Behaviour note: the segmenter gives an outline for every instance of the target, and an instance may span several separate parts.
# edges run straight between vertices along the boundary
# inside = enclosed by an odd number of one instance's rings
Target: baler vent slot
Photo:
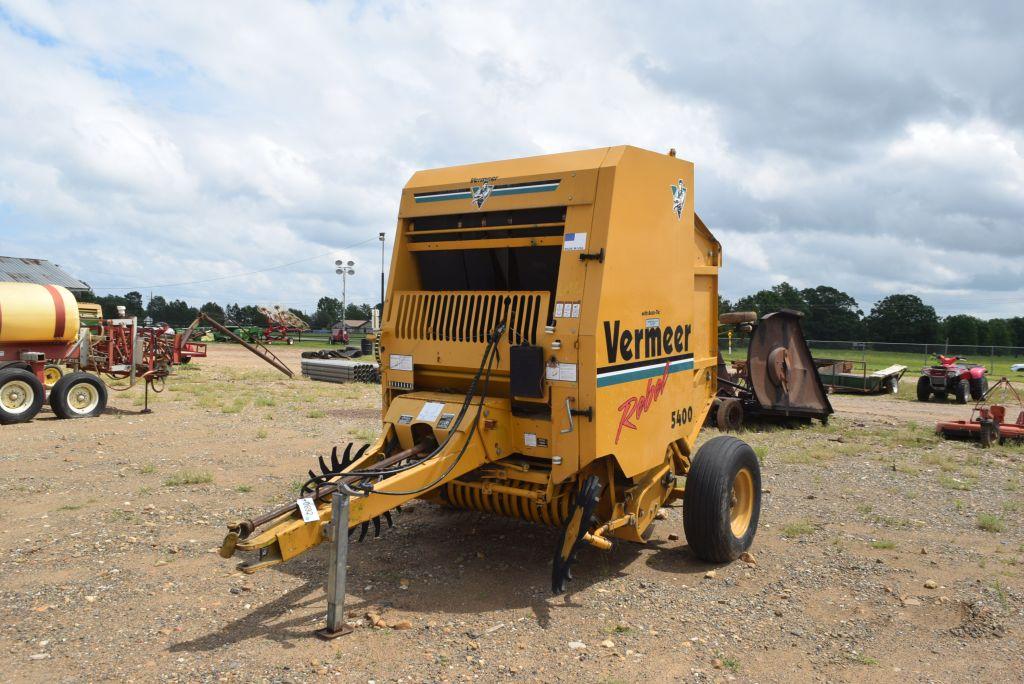
[[[452,342],[485,343],[487,334],[508,314],[508,338],[512,344],[536,344],[538,324],[547,308],[548,293],[471,292],[467,293],[405,292],[399,293],[396,332],[399,339]]]

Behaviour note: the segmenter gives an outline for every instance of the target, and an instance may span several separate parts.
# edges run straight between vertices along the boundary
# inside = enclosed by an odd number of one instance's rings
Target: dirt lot
[[[540,681],[1022,681],[1024,650],[1024,449],[942,442],[930,432],[936,416],[963,416],[963,407],[918,404],[888,397],[834,397],[837,414],[828,427],[755,431],[744,434],[763,460],[765,499],[752,563],[707,566],[690,556],[682,536],[681,509],[671,508],[646,547],[620,543],[609,553],[584,550],[569,597],[550,597],[549,578],[555,531],[513,521],[419,504],[408,505],[389,534],[351,549],[348,606],[355,616],[381,610],[387,620],[408,619],[412,629],[373,629],[362,623],[352,635],[327,643],[312,637],[324,618],[325,547],[277,569],[245,577],[215,553],[227,521],[292,498],[316,456],[334,444],[371,439],[378,424],[379,388],[287,380],[235,347],[214,345],[210,357],[182,371],[153,402],[154,413],[140,416],[141,393],[118,393],[101,419],[57,422],[47,411],[31,424],[0,427],[0,662],[6,680],[397,681],[533,680]],[[281,351],[297,371],[297,349]]]

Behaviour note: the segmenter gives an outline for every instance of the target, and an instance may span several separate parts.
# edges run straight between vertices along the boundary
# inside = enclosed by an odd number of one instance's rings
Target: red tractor
[[[977,401],[982,399],[988,390],[987,369],[979,364],[963,363],[967,359],[959,356],[946,356],[939,354],[931,354],[938,360],[938,364],[924,367],[917,384],[917,400],[928,401],[932,395],[944,401],[952,393],[959,404],[966,404],[969,398]]]

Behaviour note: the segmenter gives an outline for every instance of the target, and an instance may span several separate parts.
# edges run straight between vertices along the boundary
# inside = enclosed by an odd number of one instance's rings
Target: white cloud
[[[939,7],[921,15],[864,5],[837,13],[813,8],[780,13],[770,6],[713,11],[701,6],[564,5],[514,2],[471,6],[442,3],[46,3],[0,2],[0,253],[53,257],[94,285],[156,285],[216,278],[325,254],[319,259],[252,276],[163,288],[165,296],[312,307],[320,296],[338,291],[332,259],[343,255],[359,262],[349,296],[376,301],[379,230],[392,232],[401,185],[419,168],[625,143],[661,150],[673,147],[697,165],[697,209],[723,240],[727,258],[722,287],[733,298],[786,277],[799,285],[833,284],[851,291],[866,308],[889,287],[934,294],[983,313],[1012,314],[1021,307],[988,295],[1000,284],[987,273],[1020,274],[1023,173],[1020,117],[1024,104],[1008,85],[1018,83],[1024,50],[1007,23],[978,15],[974,32],[956,32],[964,10]],[[959,241],[979,234],[987,238],[973,249],[985,258],[958,260]],[[864,50],[863,35],[876,35],[878,49]]]

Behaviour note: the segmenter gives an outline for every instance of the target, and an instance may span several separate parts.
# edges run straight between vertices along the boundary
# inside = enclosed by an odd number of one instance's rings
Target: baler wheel
[[[931,393],[931,388],[929,380],[926,376],[921,376],[918,380],[916,388],[916,392],[917,400],[920,401],[925,402],[929,400]]]
[[[0,424],[12,424],[30,421],[41,409],[44,398],[44,387],[35,374],[27,370],[16,368],[8,368],[0,371]]]
[[[700,559],[716,563],[732,561],[751,546],[755,535],[759,518],[761,499],[761,480],[758,460],[752,448],[744,442],[732,436],[720,436],[709,441],[697,451],[687,477],[684,499],[684,527],[687,540],[692,551]]]

